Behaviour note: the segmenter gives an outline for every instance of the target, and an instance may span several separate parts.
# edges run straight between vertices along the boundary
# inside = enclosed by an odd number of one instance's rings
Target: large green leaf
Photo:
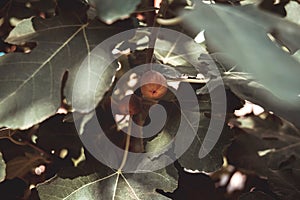
[[[300,29],[297,25],[281,19],[278,17],[263,12],[252,6],[233,7],[216,5],[208,5],[198,2],[194,10],[185,14],[184,18],[193,30],[197,31],[205,29],[206,34],[207,44],[215,50],[224,52],[244,70],[253,73],[256,78],[268,89],[276,96],[286,102],[291,102],[299,106],[299,99],[298,95],[300,92],[299,88],[300,82],[298,77],[300,76],[300,64],[287,53],[281,49],[273,42],[268,38],[267,33],[274,32],[278,33],[290,42],[291,40],[299,47]]]
[[[199,98],[200,114],[191,106],[188,111],[182,112],[181,108],[176,104],[170,105],[167,108],[168,117],[164,128],[156,138],[147,143],[146,150],[152,153],[153,152],[174,151],[182,167],[189,169],[211,172],[216,170],[221,167],[223,163],[222,152],[225,146],[229,144],[231,136],[228,127],[224,126],[219,138],[215,138],[216,141],[208,141],[212,143],[216,142],[216,143],[208,154],[202,158],[199,157],[199,152],[203,147],[204,139],[209,133],[207,132],[209,128],[214,131],[216,127],[210,125],[211,120],[219,120],[215,116],[207,117],[203,112],[211,112],[210,98]],[[171,141],[176,136],[181,135],[187,139],[181,140],[175,139],[174,148],[170,150],[167,148]],[[200,117],[200,122],[196,119]],[[186,151],[182,152],[185,147]],[[179,130],[179,124],[181,128]],[[189,144],[189,146],[184,146]]]
[[[166,168],[155,172],[150,171],[146,173],[125,174],[111,171],[112,170],[98,169],[102,171],[85,176],[80,176],[73,179],[63,178],[58,177],[37,187],[41,200],[55,200],[59,199],[82,200],[80,199],[98,200],[103,199],[124,200],[139,199],[148,200],[155,199],[162,200],[169,199],[155,192],[156,187],[167,192],[172,192],[177,186],[177,174],[176,170],[172,165]]]
[[[88,112],[93,109],[104,94],[109,88],[116,70],[116,64],[114,63],[105,71],[106,60],[97,56],[90,52],[94,47],[105,39],[131,26],[131,20],[124,22],[119,22],[115,25],[109,26],[102,23],[96,20],[89,22],[85,22],[85,11],[81,11],[73,14],[69,13],[48,19],[33,18],[32,22],[20,23],[19,26],[27,26],[22,28],[17,26],[18,31],[11,34],[7,40],[12,43],[29,42],[36,42],[37,46],[28,54],[22,53],[15,53],[2,56],[0,60],[0,77],[1,81],[0,90],[0,126],[4,126],[16,129],[16,128],[25,129],[33,125],[42,121],[55,113],[60,106],[62,98],[61,93],[62,89],[67,102],[71,104],[72,95],[76,97],[76,107],[73,108],[80,112]],[[82,62],[88,55],[91,61],[80,73],[86,81],[82,82],[77,82],[73,94],[73,87],[77,72]],[[68,78],[64,88],[62,88],[62,80],[64,75],[68,70]],[[96,93],[84,87],[90,85],[97,87]],[[100,70],[103,74],[96,74]],[[34,33],[33,29],[28,26],[34,26]],[[90,105],[91,101],[95,102]]]
[[[213,149],[206,156],[206,157],[200,159],[199,156],[199,152],[203,143],[205,135],[206,136],[209,125],[210,119],[203,115],[200,117],[202,118],[199,125],[199,129],[195,138],[193,142],[186,152],[178,159],[179,163],[184,167],[189,169],[210,172],[214,171],[218,169],[222,166],[223,162],[223,156],[222,154],[224,147],[230,143],[230,136],[231,136],[229,132],[228,127],[224,127],[224,128],[220,137],[221,138],[217,138],[218,141],[216,143]],[[212,128],[214,127],[209,127]]]

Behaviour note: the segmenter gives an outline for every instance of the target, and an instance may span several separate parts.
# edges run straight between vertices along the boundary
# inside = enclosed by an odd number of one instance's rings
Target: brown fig
[[[165,77],[160,73],[155,71],[149,71],[145,73],[144,73],[141,78],[140,81],[141,88],[141,92],[144,98],[145,97],[151,99],[158,99],[162,97],[166,94],[167,90],[167,81]]]

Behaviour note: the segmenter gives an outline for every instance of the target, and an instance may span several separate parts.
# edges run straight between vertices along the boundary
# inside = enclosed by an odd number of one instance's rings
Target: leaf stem
[[[127,160],[130,144],[131,133],[132,129],[132,117],[130,117],[129,122],[127,134],[126,139],[125,148],[123,156],[123,159],[118,170],[118,173],[120,173],[122,169],[125,165]]]

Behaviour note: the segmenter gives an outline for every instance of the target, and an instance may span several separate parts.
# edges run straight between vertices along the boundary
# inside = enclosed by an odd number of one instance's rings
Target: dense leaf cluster
[[[4,0],[0,4],[0,199],[146,199],[242,199],[277,199],[292,200],[300,198],[300,87],[300,16],[294,13],[300,8],[299,1],[282,0],[278,2],[271,0],[263,0],[258,3],[248,0],[217,0],[209,4],[200,1],[168,0],[157,1],[149,0],[110,1],[105,0]],[[118,147],[128,152],[143,153],[153,153],[149,162],[160,157],[154,153],[162,151],[178,157],[176,145],[169,145],[176,135],[179,124],[183,124],[186,131],[193,132],[195,137],[188,149],[179,157],[175,163],[157,171],[145,171],[141,173],[123,173],[127,161],[125,154],[121,156],[125,162],[118,170],[103,165],[90,154],[80,139],[90,125],[93,117],[93,109],[107,137]],[[122,103],[128,96],[129,84],[123,84],[116,96],[112,97],[113,88],[126,72],[140,65],[151,62],[165,65],[156,70],[170,82],[176,82],[177,86],[170,86],[163,97],[154,100],[146,98],[138,88],[131,97],[129,111],[133,121],[142,126],[151,123],[148,110],[154,105],[159,104],[165,108],[167,119],[162,129],[155,135],[149,138],[137,138],[126,134],[123,128],[129,129],[131,121],[125,123],[112,115],[112,110],[123,115],[125,111]],[[200,42],[186,42],[183,46],[148,29],[137,31],[127,40],[115,40],[106,56],[115,59],[111,64],[92,52],[97,45],[114,35],[130,29],[154,26],[176,30],[194,39],[204,34]],[[199,152],[211,121],[221,118],[225,117],[226,121],[216,144],[206,157],[199,159]],[[182,112],[176,93],[183,91],[186,85],[192,85],[200,112],[191,105],[187,113]],[[217,104],[226,106],[226,116],[221,116],[212,112],[212,102],[210,93],[221,91],[220,79],[225,85],[226,99],[218,99]],[[262,106],[265,111],[257,115],[252,110],[239,117],[234,112],[249,102]],[[88,68],[82,74],[78,72],[83,62],[88,62]],[[94,133],[95,144],[102,139],[100,133]],[[108,155],[119,156],[112,149],[106,149]],[[131,76],[139,81],[143,71]],[[86,85],[96,87],[96,94],[91,92]],[[96,69],[102,70],[101,77],[95,73]],[[206,84],[213,85],[212,91],[208,91]],[[83,83],[76,82],[78,73]],[[76,129],[75,123],[80,124],[80,130]],[[213,70],[215,65],[221,76]],[[150,43],[154,43],[154,48],[148,48]],[[71,102],[75,95],[77,102]],[[194,120],[199,115],[200,121]]]

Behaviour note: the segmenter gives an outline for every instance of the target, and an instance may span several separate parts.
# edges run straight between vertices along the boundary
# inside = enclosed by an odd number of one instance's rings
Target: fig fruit
[[[141,78],[140,80],[141,90],[143,97],[151,99],[158,99],[162,97],[166,94],[167,90],[167,81],[165,77],[160,73],[155,71],[149,71],[145,73],[144,73]]]

